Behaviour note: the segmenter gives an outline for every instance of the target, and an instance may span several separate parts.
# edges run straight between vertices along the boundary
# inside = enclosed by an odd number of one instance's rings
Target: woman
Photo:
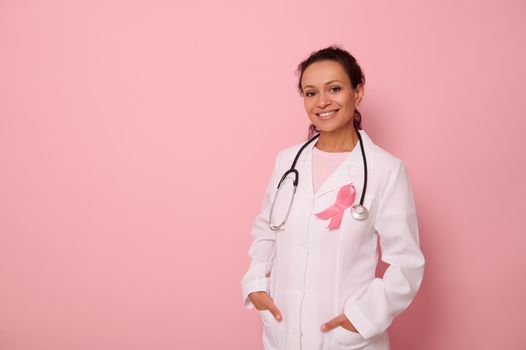
[[[253,241],[249,249],[250,267],[241,281],[245,307],[258,309],[264,324],[263,339],[264,349],[328,349],[353,349],[382,350],[390,349],[387,329],[395,317],[408,307],[417,292],[423,278],[425,259],[419,247],[419,236],[414,198],[405,163],[375,144],[361,127],[361,116],[357,109],[363,97],[365,80],[361,69],[353,56],[338,46],[331,46],[313,53],[298,66],[298,88],[311,123],[309,135],[311,142],[304,147],[295,164],[299,177],[299,183],[287,218],[294,173],[287,175],[278,192],[276,190],[282,176],[291,166],[303,142],[280,151],[276,158],[274,169],[265,194],[261,210],[252,227]],[[375,277],[378,255],[378,240],[381,247],[381,259],[389,265],[382,278]],[[360,204],[365,180],[364,206],[369,215],[352,206]]]

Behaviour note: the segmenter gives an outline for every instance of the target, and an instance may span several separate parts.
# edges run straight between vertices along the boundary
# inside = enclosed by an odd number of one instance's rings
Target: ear
[[[365,88],[363,83],[360,83],[356,88],[354,92],[355,92],[355,105],[357,108],[362,99],[364,94],[364,90]]]

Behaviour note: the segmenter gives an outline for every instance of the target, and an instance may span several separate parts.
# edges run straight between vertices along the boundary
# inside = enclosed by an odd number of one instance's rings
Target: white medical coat
[[[327,229],[330,220],[319,219],[314,214],[334,205],[339,188],[351,182],[356,189],[355,203],[359,203],[364,178],[362,156],[358,145],[321,186],[317,192],[313,194],[312,175],[312,149],[316,141],[309,144],[303,151],[296,165],[299,175],[299,184],[285,230],[274,232],[268,226],[270,207],[282,174],[289,169],[296,154],[303,142],[278,152],[272,175],[266,189],[261,209],[254,222],[251,233],[254,240],[249,249],[250,265],[241,282],[244,305],[249,309],[255,308],[248,298],[248,294],[255,291],[267,291],[284,317],[277,322],[268,310],[259,311],[263,324],[263,349],[311,350],[362,349],[389,349],[387,330],[395,317],[408,307],[417,292],[423,278],[425,260],[419,245],[419,235],[414,198],[405,163],[373,143],[364,130],[359,130],[367,159],[368,178],[364,206],[369,209],[369,218],[361,222],[351,217],[350,206],[344,212],[340,227],[334,230]],[[325,333],[320,331],[320,325],[343,313],[350,320],[359,333],[349,331],[340,326]],[[378,237],[381,248],[381,259],[389,265],[382,278],[374,277],[379,255],[377,249]],[[281,206],[282,194],[274,210],[286,211],[286,206]]]

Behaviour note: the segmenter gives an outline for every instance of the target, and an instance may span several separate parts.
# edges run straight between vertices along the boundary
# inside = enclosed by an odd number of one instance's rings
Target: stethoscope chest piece
[[[366,207],[363,206],[358,204],[357,206],[356,204],[351,207],[351,213],[352,217],[358,220],[363,220],[367,219],[368,215],[368,211]]]

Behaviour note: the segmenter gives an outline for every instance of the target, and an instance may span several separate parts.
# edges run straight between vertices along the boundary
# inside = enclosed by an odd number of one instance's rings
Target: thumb
[[[281,313],[277,307],[272,300],[272,299],[269,298],[269,300],[267,304],[267,307],[274,317],[278,321],[282,319],[282,317]]]

